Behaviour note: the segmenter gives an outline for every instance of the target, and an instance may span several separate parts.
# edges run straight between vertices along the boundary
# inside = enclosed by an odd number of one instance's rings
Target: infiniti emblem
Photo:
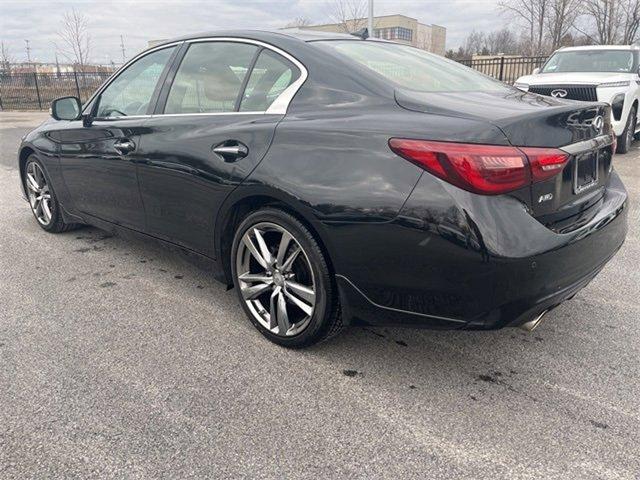
[[[602,130],[604,125],[604,121],[603,116],[599,115],[593,119],[592,124],[593,129],[597,132],[602,132]]]
[[[566,97],[568,93],[566,90],[562,89],[556,89],[552,91],[551,92],[551,96],[557,98],[564,98]]]

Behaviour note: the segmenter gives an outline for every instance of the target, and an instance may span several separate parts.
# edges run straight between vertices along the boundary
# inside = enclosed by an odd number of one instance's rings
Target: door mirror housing
[[[534,68],[532,72],[533,75],[535,75],[539,73],[540,72],[540,68]]]
[[[81,104],[79,98],[72,96],[58,98],[51,103],[51,116],[57,120],[77,120],[81,118]]]

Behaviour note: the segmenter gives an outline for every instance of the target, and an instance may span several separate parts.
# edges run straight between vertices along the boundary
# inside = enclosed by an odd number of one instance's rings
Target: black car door
[[[159,81],[168,68],[176,47],[169,47],[148,53],[135,61],[119,74],[99,94],[87,108],[94,114],[87,119],[61,124],[61,129],[54,133],[59,143],[60,162],[64,180],[76,210],[81,213],[139,230],[144,230],[145,217],[137,180],[136,163],[141,134],[159,93]]]
[[[271,142],[277,124],[286,110],[287,100],[304,79],[294,60],[250,40],[208,40],[189,43],[183,50],[184,55],[179,65],[166,81],[156,112],[146,124],[141,141],[139,172],[140,189],[147,217],[147,232],[209,256],[214,256],[213,231],[218,209],[230,192],[243,181],[264,156]]]

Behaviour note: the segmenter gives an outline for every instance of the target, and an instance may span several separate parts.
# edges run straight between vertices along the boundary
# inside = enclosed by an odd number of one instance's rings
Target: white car
[[[532,75],[520,77],[513,85],[522,90],[552,97],[586,101],[601,101],[611,105],[613,129],[618,138],[617,149],[618,153],[626,153],[639,130],[638,117],[640,94],[640,46],[591,46],[562,48],[553,53],[541,69],[535,69]]]

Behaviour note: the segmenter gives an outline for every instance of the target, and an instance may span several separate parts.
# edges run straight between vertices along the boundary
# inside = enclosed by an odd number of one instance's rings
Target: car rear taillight
[[[544,181],[554,176],[563,170],[569,159],[569,155],[562,151],[555,149],[543,148],[521,147],[520,150],[527,156],[531,170],[532,178],[532,182]]]
[[[407,139],[393,138],[389,142],[390,148],[397,154],[450,183],[471,192],[490,195],[502,194],[525,187],[533,182],[545,180],[562,171],[570,156],[560,150],[543,148],[519,148],[508,146],[466,144]]]

